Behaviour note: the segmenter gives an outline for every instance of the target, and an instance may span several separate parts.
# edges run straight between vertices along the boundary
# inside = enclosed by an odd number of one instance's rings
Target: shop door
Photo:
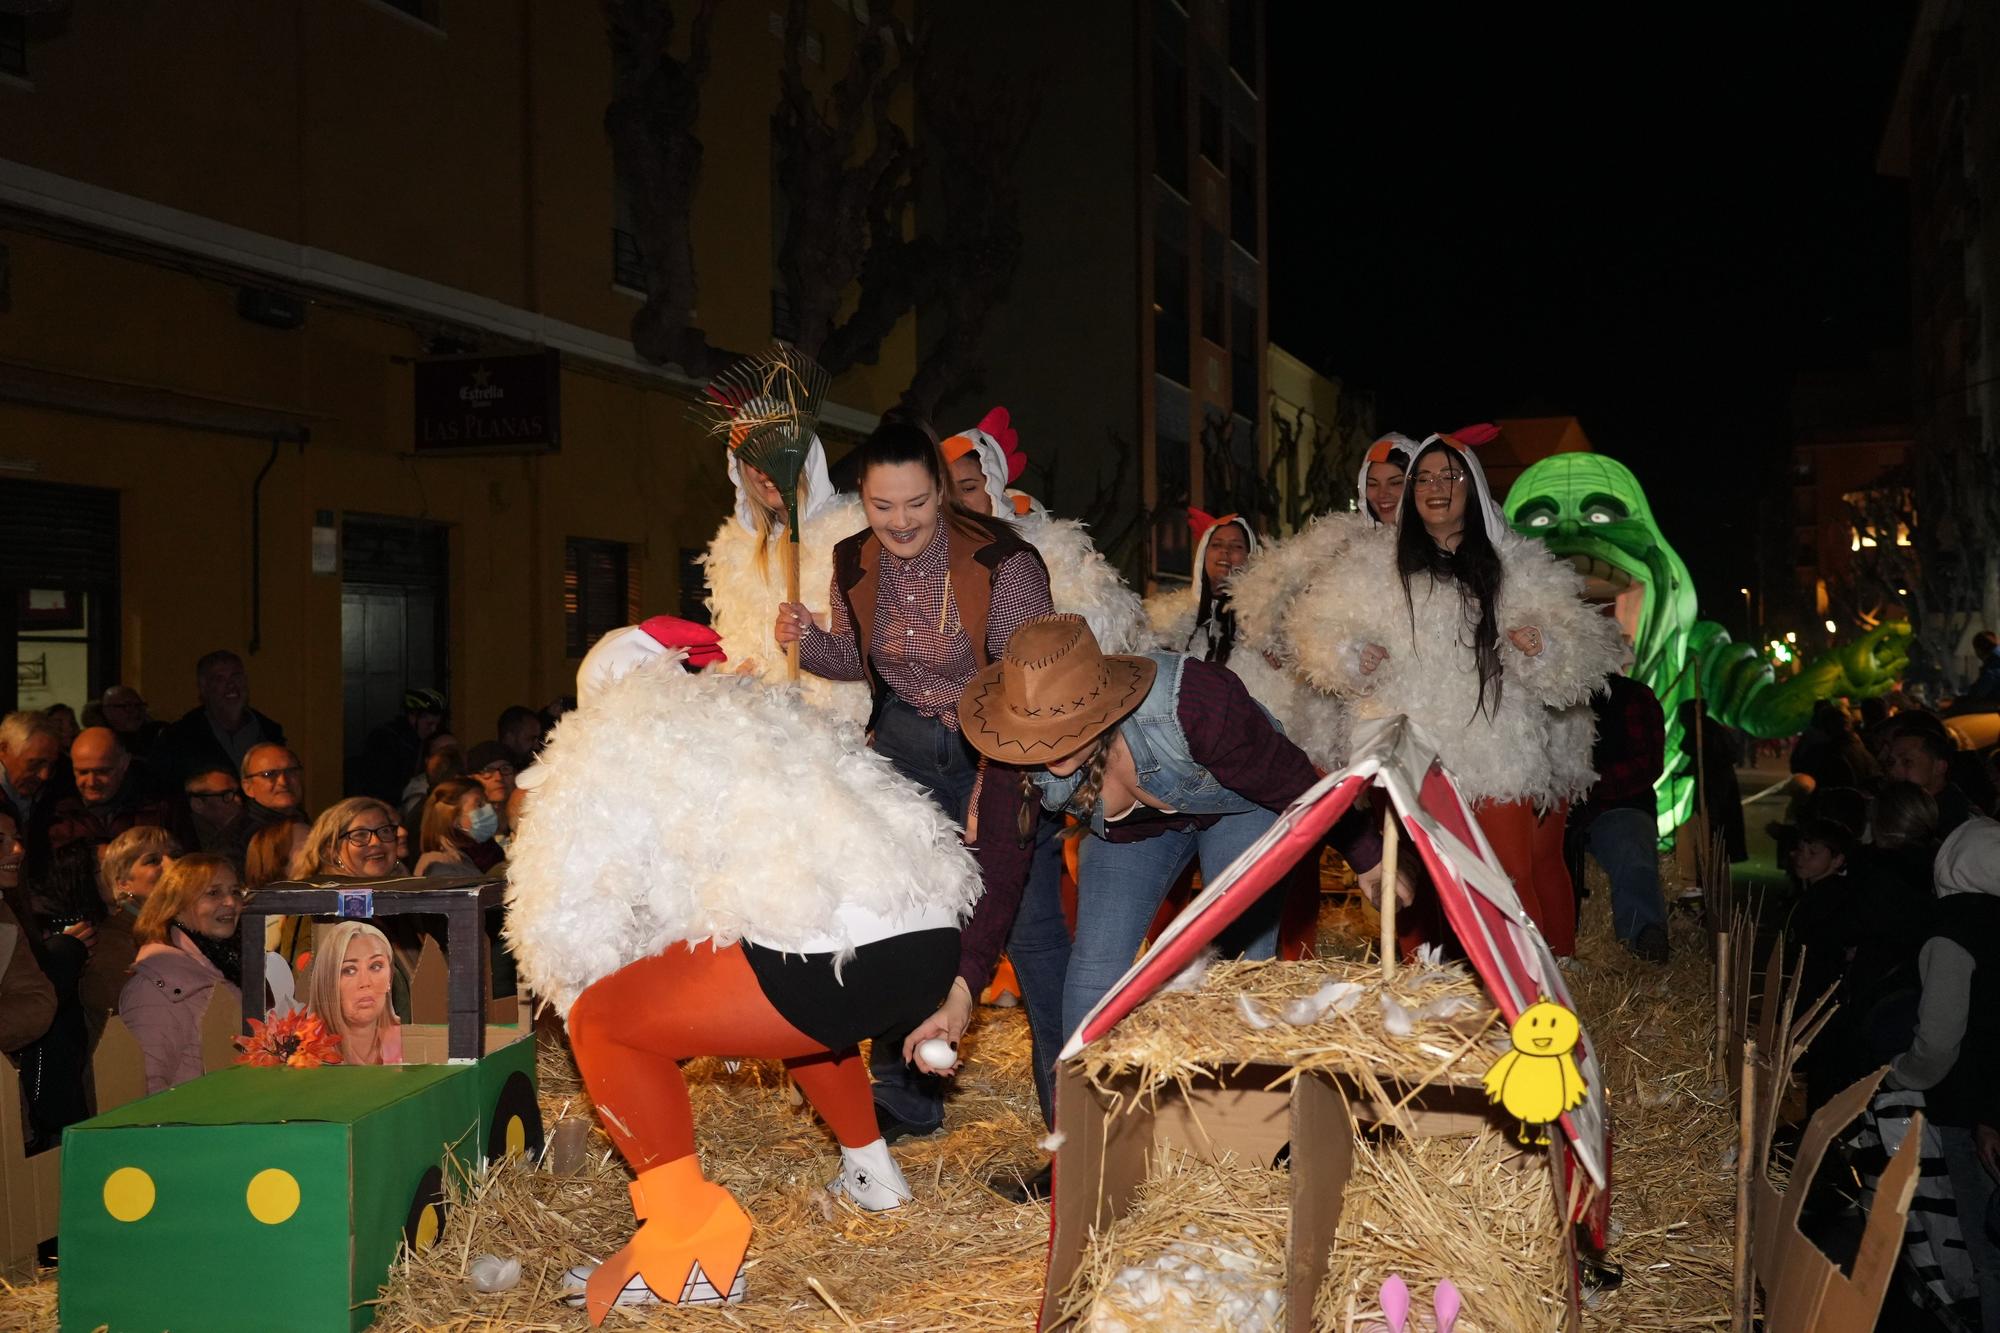
[[[119,681],[119,511],[116,491],[39,482],[0,480],[0,651],[15,661],[16,671],[0,690],[4,711],[47,708],[61,702],[81,713],[85,704]]]
[[[342,654],[347,791],[357,789],[355,765],[371,729],[400,713],[403,694],[410,688],[434,687],[449,696],[448,540],[445,525],[412,520],[351,515],[344,518],[342,530]]]

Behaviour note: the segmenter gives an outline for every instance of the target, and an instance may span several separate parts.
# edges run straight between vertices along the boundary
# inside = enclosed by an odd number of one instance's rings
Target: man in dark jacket
[[[350,783],[356,794],[372,796],[398,808],[409,780],[422,768],[426,743],[441,729],[446,711],[446,700],[438,690],[422,688],[408,690],[403,698],[403,712],[373,729],[367,738],[358,771]]]
[[[218,650],[204,655],[196,664],[196,683],[201,702],[164,731],[152,757],[162,780],[177,785],[202,762],[220,761],[237,771],[249,750],[257,744],[286,744],[284,729],[277,721],[251,707],[247,673],[241,658],[229,650]]]
[[[84,729],[70,748],[77,793],[57,800],[51,812],[48,833],[48,849],[53,854],[78,841],[103,846],[127,829],[141,825],[169,826],[173,820],[170,803],[152,794],[135,774],[135,763],[112,730],[103,726]]]
[[[1664,964],[1669,955],[1665,908],[1659,888],[1656,784],[1664,770],[1664,714],[1655,694],[1641,680],[1614,674],[1592,698],[1597,733],[1591,761],[1599,777],[1584,801],[1572,809],[1565,838],[1573,881],[1580,891],[1584,882],[1582,861],[1586,849],[1603,867],[1610,882],[1614,930],[1620,941],[1642,958]]]

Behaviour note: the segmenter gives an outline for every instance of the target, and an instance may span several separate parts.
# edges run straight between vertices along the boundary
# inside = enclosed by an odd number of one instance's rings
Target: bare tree
[[[771,127],[778,185],[789,206],[777,266],[790,303],[793,342],[835,376],[878,352],[881,339],[911,306],[915,293],[902,287],[902,278],[918,266],[920,247],[904,239],[905,223],[916,201],[917,159],[914,145],[891,111],[898,95],[910,81],[921,54],[907,26],[894,17],[853,22],[848,66],[825,100],[807,86],[804,65],[809,10],[805,0],[789,0],[780,102]],[[844,326],[838,317],[852,287],[865,277],[872,278]]]
[[[1268,469],[1259,470],[1254,429],[1239,441],[1237,419],[1211,408],[1205,411],[1201,437],[1204,506],[1212,514],[1234,513],[1246,517],[1254,528],[1268,535],[1274,531],[1279,514],[1280,489],[1276,478],[1283,459],[1275,453]]]
[[[807,10],[802,0],[791,0],[781,106],[772,126],[780,184],[790,205],[778,266],[790,300],[794,339],[833,374],[876,361],[890,332],[914,309],[936,318],[902,405],[929,417],[944,398],[977,384],[977,348],[986,320],[1009,290],[1022,250],[1015,169],[1038,102],[1021,94],[1021,83],[970,59],[950,59],[935,50],[927,29],[913,31],[894,18],[854,25],[848,66],[827,99],[816,98],[806,85],[801,55]],[[913,89],[924,145],[920,150],[891,114],[903,89]],[[919,196],[940,206],[916,226]]]
[[[702,87],[710,66],[710,40],[718,0],[697,0],[685,61],[669,50],[676,22],[671,0],[603,0],[613,71],[613,96],[604,118],[616,176],[628,202],[644,275],[645,303],[632,320],[631,338],[639,355],[654,363],[678,365],[689,376],[705,376],[710,351],[705,333],[695,324],[697,277],[691,226],[693,202],[702,170],[703,146],[696,134]]]
[[[1143,540],[1155,516],[1165,509],[1148,509],[1137,495],[1133,480],[1138,454],[1132,442],[1114,430],[1107,430],[1107,453],[1113,462],[1108,478],[1095,455],[1078,454],[1098,464],[1096,473],[1087,479],[1092,488],[1089,498],[1076,509],[1076,517],[1090,529],[1098,550],[1129,579],[1137,581],[1144,549]],[[1058,483],[1066,476],[1059,467],[1066,453],[1057,449],[1032,460],[1024,477],[1030,493],[1041,497],[1053,510],[1058,507]],[[1172,503],[1185,509],[1185,494]]]

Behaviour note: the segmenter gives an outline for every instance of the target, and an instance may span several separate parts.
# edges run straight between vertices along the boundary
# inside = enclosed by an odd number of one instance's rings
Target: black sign
[[[416,450],[421,453],[448,453],[556,450],[560,440],[560,356],[554,350],[523,355],[436,358],[417,362],[414,368],[414,429]]]

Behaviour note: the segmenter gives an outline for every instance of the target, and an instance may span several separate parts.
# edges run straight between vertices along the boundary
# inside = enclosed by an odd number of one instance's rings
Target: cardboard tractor
[[[60,1318],[63,1327],[108,1330],[200,1329],[220,1333],[347,1333],[372,1322],[375,1299],[401,1246],[428,1249],[443,1228],[446,1175],[513,1152],[541,1153],[532,1024],[486,1025],[483,917],[501,898],[497,881],[406,880],[276,884],[254,893],[242,916],[246,991],[262,1014],[264,918],[276,914],[373,917],[412,914],[445,920],[451,1003],[447,1025],[405,1024],[403,1066],[298,1068],[240,1066],[224,1069],[70,1127],[65,1136],[62,1167]]]

